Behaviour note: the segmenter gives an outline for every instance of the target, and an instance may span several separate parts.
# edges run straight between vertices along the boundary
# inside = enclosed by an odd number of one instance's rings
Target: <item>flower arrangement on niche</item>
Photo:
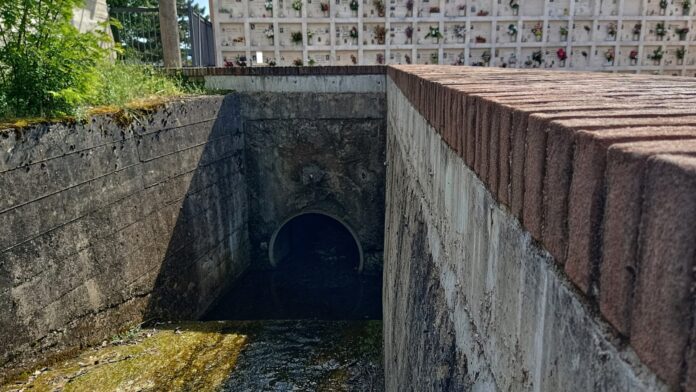
[[[487,50],[482,53],[481,58],[485,66],[489,64],[491,59],[491,55],[490,51]]]
[[[430,56],[430,63],[433,64],[437,65],[439,63],[438,54],[436,53],[431,53]]]
[[[384,45],[385,41],[386,34],[386,30],[384,26],[380,25],[374,26],[373,33],[376,40],[379,45]]]
[[[329,16],[330,6],[328,2],[321,2],[320,4],[320,8],[325,17],[328,16]]]
[[[384,17],[385,15],[385,5],[383,1],[384,0],[373,0],[373,5],[377,11],[379,17]]]
[[[302,0],[293,0],[292,4],[292,8],[296,11],[297,15],[297,16],[301,16],[302,4]]]
[[[486,43],[486,38],[480,35],[477,35],[475,38],[475,43]]]
[[[691,5],[691,0],[684,0],[682,3],[682,15],[684,16],[689,16],[692,3]]]
[[[686,48],[684,47],[680,48],[678,48],[675,53],[677,61],[677,65],[682,65],[686,54]]]
[[[666,0],[660,0],[659,5],[660,11],[660,15],[665,15],[667,7],[668,7],[668,1]]]
[[[489,14],[489,12],[485,10],[481,10],[477,12],[477,16],[488,16]]]
[[[653,61],[655,65],[660,65],[662,59],[664,54],[662,48],[663,47],[657,47],[648,57]]]
[[[357,57],[356,56],[351,54],[351,61],[353,65],[354,63],[354,65],[358,63]]]
[[[349,34],[350,37],[355,44],[357,43],[359,35],[357,27],[353,26],[350,31]]]
[[[536,64],[537,62],[537,67],[541,66],[544,60],[543,52],[540,50],[539,50],[532,53],[531,58]]]
[[[690,29],[687,27],[682,27],[684,28],[679,28],[675,30],[678,35],[680,40],[682,40],[682,41],[687,39],[687,34],[689,33]]]
[[[312,66],[316,65],[316,61],[312,58],[309,58],[308,62],[308,66]]]
[[[617,27],[616,23],[612,22],[607,25],[607,35],[610,40],[614,40],[616,39],[617,31]]]
[[[269,39],[271,45],[273,45],[274,41],[274,30],[272,24],[271,26],[264,30],[264,35],[265,35],[267,39]]]
[[[406,2],[407,16],[412,16],[414,1],[412,0],[407,0]]]
[[[433,43],[439,43],[439,40],[444,37],[443,36],[440,31],[438,27],[429,26],[429,31],[426,35],[425,38],[431,38],[433,41]]]
[[[519,13],[519,3],[516,1],[518,0],[510,0],[509,5],[512,11],[513,16],[517,16]]]
[[[604,56],[608,64],[613,65],[615,57],[615,52],[613,48],[609,48],[604,52]]]
[[[640,38],[641,31],[642,29],[642,24],[640,23],[636,23],[638,24],[635,24],[632,30],[633,37],[632,37],[634,41],[638,41]]]
[[[410,55],[404,55],[404,57],[406,64],[412,64],[412,60]]]
[[[568,28],[565,26],[561,26],[559,29],[559,30],[561,41],[567,41],[568,35]]]
[[[459,17],[460,16],[466,16],[466,8],[467,8],[465,4],[459,4],[457,7]]]
[[[291,32],[291,41],[296,44],[301,44],[303,39],[302,32],[298,31],[296,32]]]
[[[309,45],[313,45],[313,39],[314,33],[310,31],[308,31],[307,34],[307,44]]]
[[[510,37],[510,41],[513,42],[515,42],[517,38],[517,36],[518,30],[516,25],[515,24],[511,24],[508,26],[507,33]]]
[[[412,43],[413,29],[413,27],[411,26],[407,26],[405,29],[404,33],[405,33],[407,39],[407,43],[410,44]]]
[[[436,14],[440,13],[440,7],[438,6],[433,6],[429,8],[429,13],[432,14]]]
[[[564,48],[559,48],[556,52],[557,57],[559,60],[560,66],[565,66],[565,63],[567,59],[567,54]]]
[[[638,50],[634,49],[629,53],[629,57],[631,65],[636,65],[637,63],[639,53]]]
[[[301,59],[296,59],[294,60],[293,61],[293,65],[296,66],[303,66],[303,60]]]
[[[275,59],[273,58],[268,58],[267,63],[267,65],[273,67],[277,65],[277,63]]]
[[[662,40],[665,35],[666,35],[666,31],[664,22],[660,22],[659,24],[658,22],[655,28],[655,33],[658,38],[658,40]]]
[[[353,18],[354,17],[357,17],[357,15],[359,7],[359,2],[356,0],[351,0],[351,2],[349,4],[349,8],[351,9]]]
[[[240,66],[241,67],[246,67],[247,65],[247,60],[246,56],[242,55],[238,55],[237,57],[236,55],[235,61],[236,65]]]
[[[458,42],[462,43],[465,41],[466,31],[466,26],[464,25],[455,25],[453,31],[456,38]]]
[[[273,4],[272,0],[265,0],[264,7],[266,11],[272,11],[273,9]]]
[[[537,42],[538,42],[542,41],[543,33],[543,27],[541,22],[537,22],[536,24],[531,30],[534,35]]]
[[[376,56],[376,60],[379,65],[384,64],[384,55],[382,53],[378,53]]]

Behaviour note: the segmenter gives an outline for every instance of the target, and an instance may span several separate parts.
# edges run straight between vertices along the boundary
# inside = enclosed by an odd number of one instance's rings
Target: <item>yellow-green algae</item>
[[[143,329],[134,332],[125,337],[116,337],[114,343],[86,350],[77,357],[25,375],[0,388],[2,392],[17,391],[95,391],[216,391],[228,377],[248,339],[247,331],[255,329],[252,322],[190,322],[158,326],[154,329]]]

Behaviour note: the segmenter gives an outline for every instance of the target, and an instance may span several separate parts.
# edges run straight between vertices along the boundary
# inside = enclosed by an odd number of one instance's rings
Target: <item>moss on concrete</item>
[[[74,358],[34,372],[25,374],[12,382],[0,388],[4,392],[17,390],[46,391],[61,390],[66,391],[203,391],[217,391],[235,366],[237,357],[247,342],[247,331],[253,330],[253,323],[227,322],[192,322],[159,326],[154,329],[142,329],[112,338],[112,343],[106,343],[99,347],[86,350]]]

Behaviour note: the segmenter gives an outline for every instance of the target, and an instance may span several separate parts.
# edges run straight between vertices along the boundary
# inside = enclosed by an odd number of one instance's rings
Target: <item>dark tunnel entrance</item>
[[[298,215],[288,220],[277,229],[269,243],[269,257],[273,268],[264,270],[250,270],[237,282],[233,288],[218,301],[218,305],[206,315],[207,319],[257,320],[262,319],[315,319],[332,320],[381,319],[381,275],[362,273],[362,251],[357,238],[349,227],[337,219],[322,213],[311,212]]]

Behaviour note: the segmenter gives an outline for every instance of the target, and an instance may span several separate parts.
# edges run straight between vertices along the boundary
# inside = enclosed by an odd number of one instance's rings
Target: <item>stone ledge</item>
[[[694,199],[696,178],[692,156],[696,156],[696,78],[516,70],[444,66],[388,66],[387,73],[416,109],[487,186],[500,204],[507,206],[534,238],[547,248],[570,279],[630,343],[642,360],[673,388],[695,388],[696,354],[686,348],[696,344],[691,287],[696,284],[692,271],[696,267]],[[638,147],[621,145],[632,141],[650,144],[636,153]],[[619,155],[620,151],[631,156],[631,167]]]

